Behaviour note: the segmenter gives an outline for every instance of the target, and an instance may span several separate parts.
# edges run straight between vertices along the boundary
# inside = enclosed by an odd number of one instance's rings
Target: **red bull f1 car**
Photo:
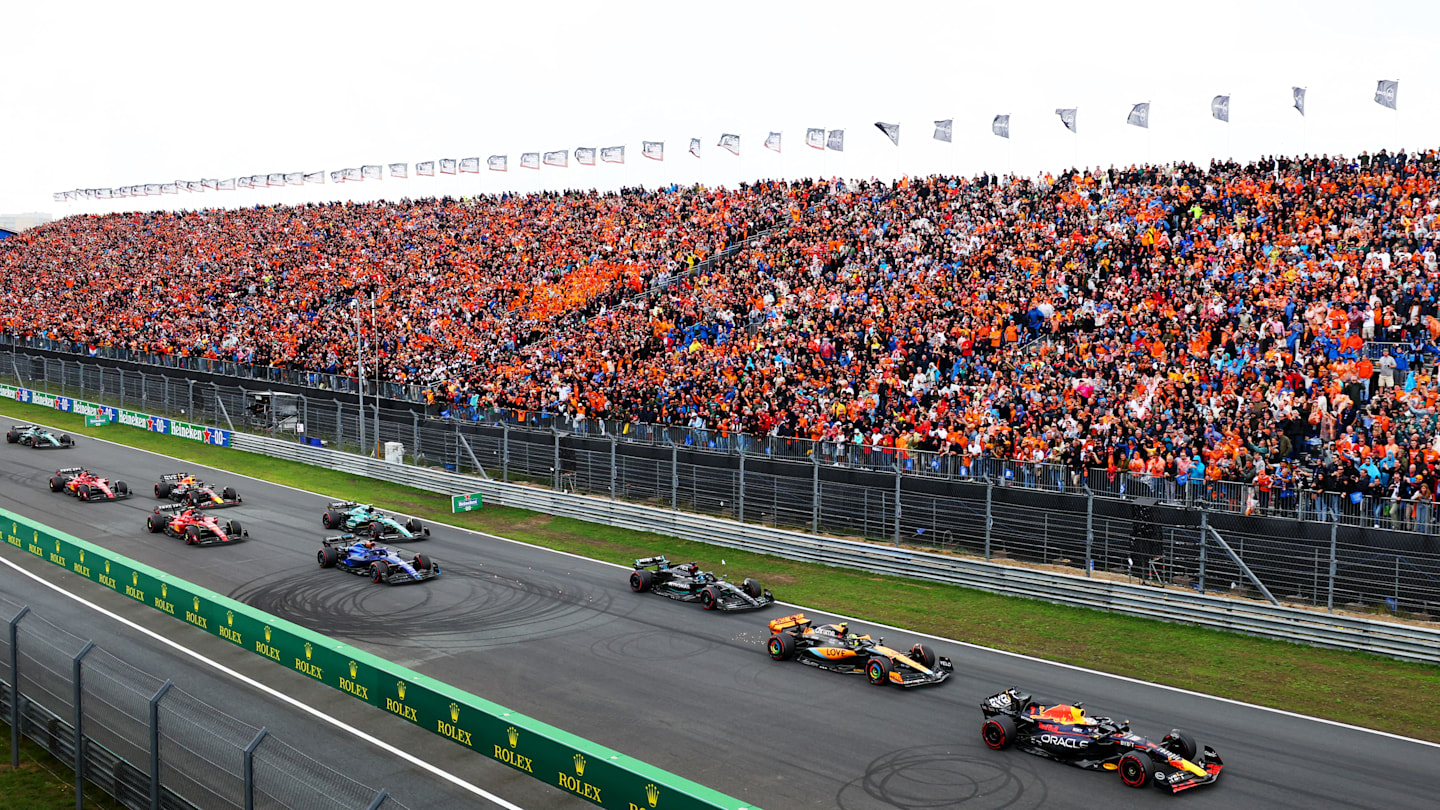
[[[193,476],[186,473],[163,474],[154,489],[156,499],[169,499],[193,508],[222,508],[240,505],[243,501],[232,486],[218,490],[211,484],[201,482]]]
[[[147,530],[152,533],[164,533],[169,536],[183,539],[187,545],[207,545],[231,543],[248,538],[248,533],[239,522],[232,519],[222,520],[214,516],[203,513],[197,509],[179,504],[156,506],[146,523]]]
[[[699,570],[698,563],[683,563],[672,567],[664,556],[654,556],[636,560],[628,581],[634,593],[648,592],[685,602],[700,602],[706,610],[748,610],[768,606],[775,601],[770,591],[761,588],[756,580],[747,577],[739,587],[712,573]]]
[[[378,545],[375,540],[361,537],[353,533],[324,538],[322,547],[317,554],[317,560],[321,568],[334,568],[355,574],[368,577],[376,584],[395,584],[424,581],[440,575],[440,567],[423,554],[416,554],[409,560],[403,559],[396,550]]]
[[[1117,722],[1107,717],[1088,717],[1081,703],[1065,704],[1038,698],[1013,688],[987,698],[980,706],[985,717],[981,736],[988,747],[998,751],[1012,746],[1022,751],[1091,770],[1117,771],[1126,786],[1140,788],[1152,785],[1171,794],[1217,781],[1224,763],[1211,747],[1198,747],[1190,734],[1174,729],[1157,743],[1131,732],[1128,721]]]
[[[6,443],[17,443],[29,446],[35,449],[66,449],[75,447],[75,441],[67,434],[58,434],[39,425],[27,424],[25,425],[14,425],[6,432]]]
[[[59,469],[48,481],[51,492],[62,492],[73,496],[82,501],[110,501],[124,499],[132,495],[125,481],[115,481],[95,475],[89,471],[79,467]]]
[[[883,639],[874,639],[870,636],[850,633],[846,623],[815,626],[802,613],[771,620],[768,624],[772,634],[766,647],[770,655],[776,661],[792,660],[822,669],[845,673],[864,674],[871,683],[877,685],[895,684],[904,688],[942,683],[953,674],[953,664],[947,657],[937,656],[925,645],[916,643],[907,654],[886,646]]]

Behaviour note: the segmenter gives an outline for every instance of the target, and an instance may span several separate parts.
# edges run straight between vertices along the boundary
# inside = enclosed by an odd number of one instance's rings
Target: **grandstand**
[[[360,351],[372,352],[384,382],[457,416],[500,407],[517,413],[686,427],[725,440],[740,435],[805,439],[833,460],[860,449],[904,462],[922,453],[968,472],[998,461],[1057,465],[1071,481],[1101,489],[1118,475],[1142,476],[1181,491],[1224,483],[1242,485],[1246,509],[1311,515],[1320,519],[1374,509],[1373,519],[1431,533],[1440,449],[1433,368],[1440,332],[1436,295],[1436,151],[1355,158],[1299,156],[1239,164],[1142,166],[1048,176],[762,182],[740,188],[580,193],[72,217],[24,233],[1,247],[0,329],[13,338],[43,337],[90,349],[202,358],[329,374],[352,374]],[[378,327],[361,322],[358,349],[351,301],[375,295]]]

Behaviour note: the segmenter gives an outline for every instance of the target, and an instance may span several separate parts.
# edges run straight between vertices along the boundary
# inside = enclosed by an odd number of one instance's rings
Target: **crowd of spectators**
[[[438,406],[465,413],[487,408],[690,427],[721,442],[742,434],[810,439],[830,459],[852,448],[875,448],[906,464],[944,462],[969,470],[996,459],[1061,465],[1072,483],[1129,472],[1185,491],[1215,481],[1243,482],[1252,508],[1336,513],[1375,508],[1374,516],[1428,529],[1440,471],[1433,361],[1440,336],[1437,153],[1423,152],[1082,171],[1038,178],[934,177],[894,183],[838,181],[762,182],[727,191],[700,188],[66,218],[0,246],[0,329],[318,370],[346,369],[355,359],[352,299],[374,292],[382,312],[382,374],[389,380],[424,384]],[[714,262],[701,263],[742,235],[769,234]],[[1306,489],[1329,493],[1299,504]]]

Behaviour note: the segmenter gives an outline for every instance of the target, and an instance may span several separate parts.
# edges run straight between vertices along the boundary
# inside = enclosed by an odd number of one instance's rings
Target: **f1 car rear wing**
[[[182,504],[170,504],[166,505],[158,505],[154,507],[154,512],[176,512],[190,508],[188,505]]]
[[[651,566],[657,566],[661,568],[668,568],[669,564],[667,558],[663,555],[649,557],[636,559],[633,566],[636,570]]]
[[[183,472],[178,473],[166,474],[159,476],[159,481],[173,481],[180,480],[188,476],[190,474]]]
[[[84,467],[70,467],[56,470],[56,475],[62,475],[78,473],[83,471]]]
[[[327,505],[327,508],[332,509],[352,508],[360,506],[362,505],[358,502],[350,501],[344,502],[332,502]]]
[[[11,430],[19,431],[24,430],[39,429],[40,426],[33,424],[17,424],[12,426]]]
[[[321,543],[328,545],[333,543],[342,542],[347,544],[352,543],[359,539],[358,535],[351,533],[347,533],[341,535],[325,537]]]
[[[810,626],[812,622],[803,613],[799,613],[784,617],[773,619],[769,622],[769,627],[772,632],[780,632],[789,628],[798,627],[804,628]]]

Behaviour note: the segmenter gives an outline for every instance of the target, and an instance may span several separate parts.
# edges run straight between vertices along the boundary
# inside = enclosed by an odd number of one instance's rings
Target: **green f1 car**
[[[75,444],[74,440],[67,434],[57,434],[47,428],[33,424],[13,425],[6,433],[6,443],[17,443],[29,446],[35,449],[62,449],[73,448]]]
[[[375,540],[387,539],[418,540],[430,538],[430,529],[412,517],[403,523],[370,505],[366,505],[355,502],[335,502],[329,504],[322,516],[322,525],[327,529],[336,529],[349,533],[365,535]]]

